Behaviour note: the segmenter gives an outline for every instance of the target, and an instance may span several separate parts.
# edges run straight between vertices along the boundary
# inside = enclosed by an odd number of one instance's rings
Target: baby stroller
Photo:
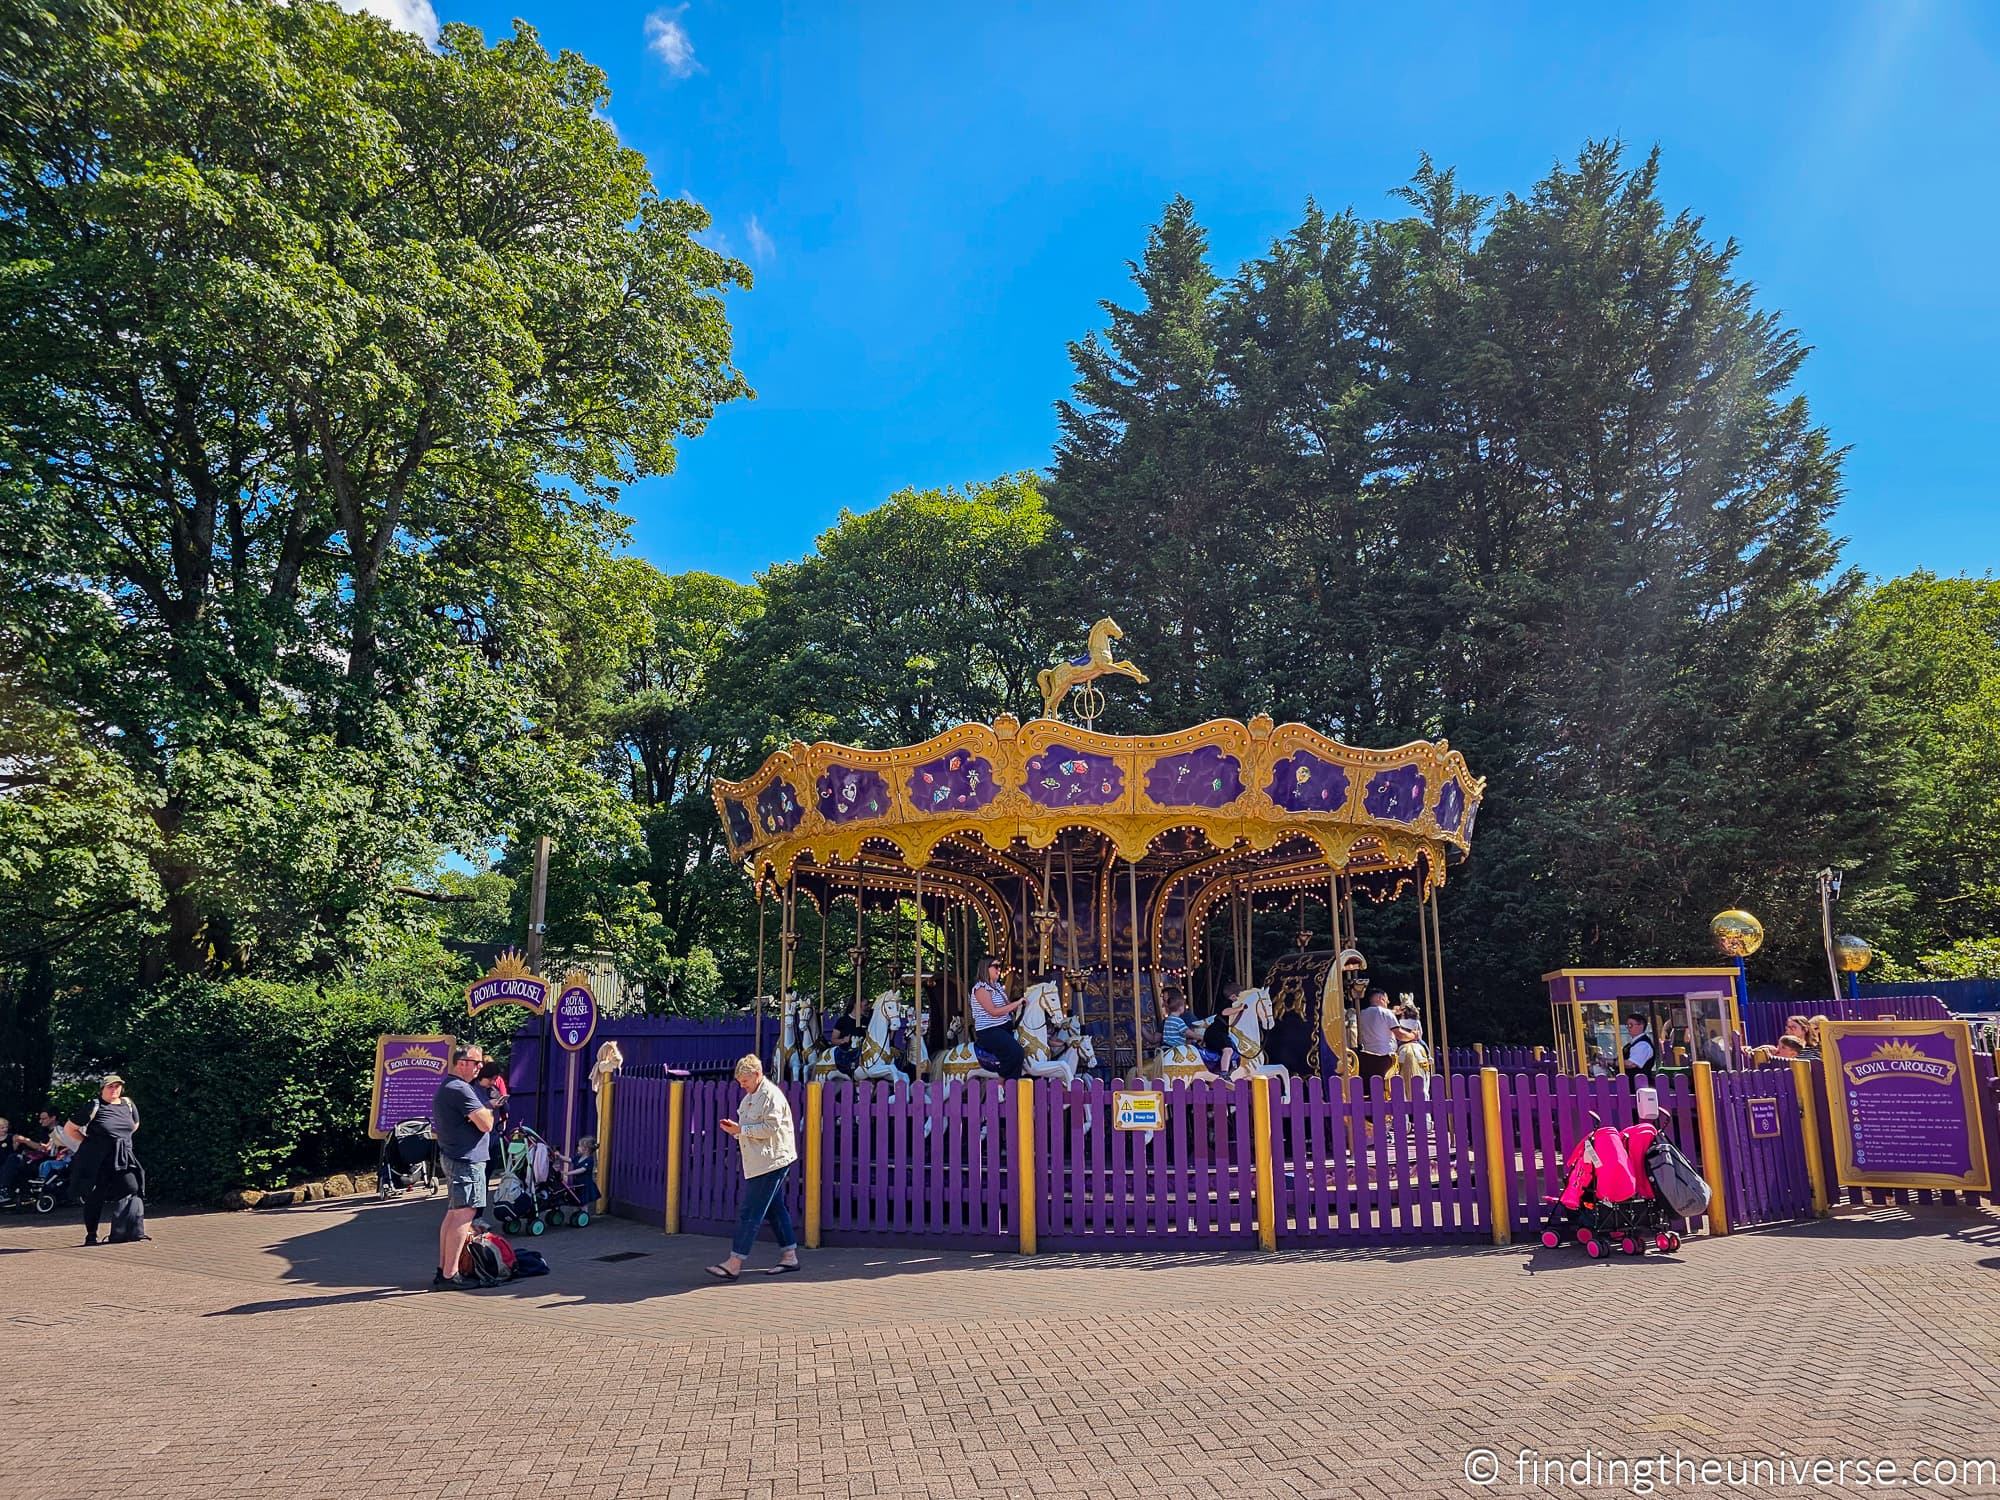
[[[510,1132],[507,1139],[504,1174],[493,1195],[491,1206],[494,1219],[504,1233],[525,1233],[534,1236],[542,1234],[548,1224],[542,1212],[549,1167],[548,1147],[533,1129],[521,1125]]]
[[[1547,1217],[1540,1241],[1549,1249],[1574,1239],[1593,1260],[1606,1258],[1615,1250],[1630,1256],[1642,1255],[1649,1245],[1665,1253],[1679,1248],[1680,1238],[1667,1205],[1655,1192],[1645,1164],[1660,1132],[1648,1121],[1620,1130],[1600,1124],[1593,1115],[1593,1127],[1565,1158],[1563,1192],[1546,1201]]]
[[[426,1120],[410,1120],[400,1124],[384,1142],[378,1172],[378,1196],[384,1200],[393,1199],[408,1191],[421,1189],[426,1195],[435,1194],[442,1180],[439,1146],[431,1124]]]
[[[595,1138],[586,1138],[579,1145],[579,1154],[574,1160],[557,1157],[557,1170],[543,1186],[539,1200],[542,1212],[547,1221],[559,1226],[585,1227],[591,1220],[597,1200],[595,1150]]]
[[[71,1158],[64,1158],[45,1175],[41,1175],[39,1163],[31,1166],[4,1202],[0,1202],[0,1208],[22,1211],[32,1208],[38,1214],[49,1214],[70,1201]]]

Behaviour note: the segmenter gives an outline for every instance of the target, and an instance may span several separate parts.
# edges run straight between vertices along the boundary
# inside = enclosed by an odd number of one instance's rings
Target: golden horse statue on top
[[[1074,688],[1083,687],[1098,678],[1112,674],[1122,675],[1144,685],[1149,679],[1133,662],[1114,659],[1111,653],[1111,640],[1123,638],[1123,632],[1112,617],[1106,617],[1097,621],[1089,630],[1087,653],[1041,671],[1037,676],[1037,683],[1043,697],[1043,717],[1053,719],[1064,696]],[[1094,711],[1082,715],[1087,721],[1097,716]]]

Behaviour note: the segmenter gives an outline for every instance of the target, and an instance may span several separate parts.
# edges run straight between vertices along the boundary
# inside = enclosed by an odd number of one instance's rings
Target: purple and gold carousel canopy
[[[974,840],[992,850],[1049,848],[1068,829],[1095,829],[1123,859],[1141,860],[1162,836],[1198,834],[1213,848],[1265,851],[1309,841],[1334,873],[1353,874],[1424,868],[1440,880],[1446,849],[1467,853],[1484,786],[1447,742],[1417,742],[1382,751],[1351,748],[1300,724],[1219,720],[1166,736],[1114,736],[1043,718],[1022,724],[1005,714],[990,724],[962,724],[917,746],[869,751],[825,742],[777,751],[741,782],[717,781],[713,793],[732,856],[758,875],[784,880],[802,863],[824,868],[871,856],[898,856],[905,867],[927,868],[942,843],[968,853]]]

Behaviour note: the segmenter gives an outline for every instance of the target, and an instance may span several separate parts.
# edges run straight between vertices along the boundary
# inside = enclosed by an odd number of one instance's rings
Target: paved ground
[[[1467,1454],[1490,1449],[1498,1492],[1531,1491],[1536,1474],[1520,1457],[1742,1459],[2000,1459],[2000,1217],[1968,1210],[1891,1214],[1687,1245],[1678,1258],[1595,1265],[1564,1251],[1006,1257],[843,1250],[811,1255],[807,1274],[721,1286],[698,1275],[719,1246],[612,1221],[544,1238],[554,1276],[480,1294],[425,1294],[437,1207],[331,1203],[276,1213],[157,1217],[153,1244],[84,1249],[73,1225],[0,1220],[0,1344],[16,1410],[0,1435],[0,1497],[51,1500],[74,1496],[496,1496],[1467,1495]],[[1738,1493],[1684,1467],[1655,1493]],[[1760,1495],[1837,1492],[1797,1482],[1752,1485]],[[1601,1494],[1647,1492],[1614,1469]],[[2000,1492],[1978,1478],[1945,1493]]]

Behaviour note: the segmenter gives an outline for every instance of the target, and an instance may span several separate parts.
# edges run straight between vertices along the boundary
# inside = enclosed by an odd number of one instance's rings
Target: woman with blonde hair
[[[711,1275],[726,1281],[737,1280],[763,1225],[768,1219],[780,1247],[780,1261],[764,1273],[770,1275],[799,1271],[798,1243],[785,1199],[785,1180],[798,1155],[792,1113],[783,1092],[765,1075],[759,1057],[747,1054],[737,1062],[733,1076],[744,1094],[734,1118],[721,1121],[721,1129],[738,1140],[746,1182],[730,1257],[705,1269]]]

